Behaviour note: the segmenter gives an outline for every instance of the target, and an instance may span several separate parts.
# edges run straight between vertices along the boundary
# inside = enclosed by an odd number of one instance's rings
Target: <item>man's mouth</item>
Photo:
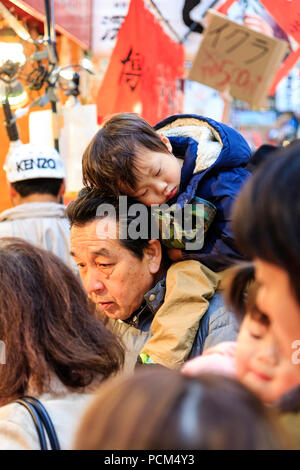
[[[103,310],[108,310],[113,304],[113,302],[97,302],[97,304],[99,307],[100,308]]]

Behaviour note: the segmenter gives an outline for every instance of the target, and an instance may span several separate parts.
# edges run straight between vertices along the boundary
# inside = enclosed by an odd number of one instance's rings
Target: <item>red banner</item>
[[[59,32],[71,38],[83,48],[90,48],[91,42],[91,27],[92,5],[92,0],[54,0],[54,12],[56,28]],[[10,2],[42,21],[44,21],[45,17],[44,0],[10,0]]]
[[[300,1],[282,0],[260,0],[263,5],[274,19],[281,27],[285,32],[291,36],[300,44]]]
[[[286,33],[293,37],[299,44],[298,49],[292,51],[282,64],[275,77],[269,92],[272,96],[276,92],[276,88],[281,80],[288,75],[291,70],[297,63],[300,59],[300,1],[278,0],[275,1],[271,0],[261,0],[261,2],[270,14]]]
[[[184,47],[171,39],[164,31],[156,18],[145,6],[143,0],[131,0],[128,13],[119,31],[116,45],[113,52],[105,75],[99,91],[97,103],[100,123],[104,117],[119,112],[135,112],[141,115],[152,125],[161,119],[171,114],[175,114],[182,111],[182,93],[180,87],[184,71]]]
[[[218,12],[223,14],[226,15],[229,9],[237,0],[225,0],[217,9]]]

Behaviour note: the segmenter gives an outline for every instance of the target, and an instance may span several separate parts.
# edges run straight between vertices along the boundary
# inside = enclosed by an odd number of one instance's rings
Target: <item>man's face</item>
[[[151,251],[151,241],[149,251],[145,250],[143,260],[138,259],[131,251],[121,245],[118,239],[108,238],[99,238],[99,221],[95,220],[82,227],[73,226],[71,230],[71,252],[79,268],[79,272],[84,286],[90,298],[97,306],[99,310],[111,318],[125,320],[142,304],[144,295],[153,285],[153,277],[160,267],[160,257]],[[108,233],[115,233],[116,223],[112,219],[109,223],[115,231]],[[159,243],[156,239],[154,242]]]
[[[300,381],[300,363],[298,362],[300,354],[298,353],[300,340],[300,306],[291,288],[287,272],[279,267],[259,259],[255,260],[255,272],[256,278],[260,285],[257,296],[257,304],[260,310],[265,313],[270,318],[273,331],[278,340],[279,346],[282,352],[288,359],[298,363],[299,379]]]

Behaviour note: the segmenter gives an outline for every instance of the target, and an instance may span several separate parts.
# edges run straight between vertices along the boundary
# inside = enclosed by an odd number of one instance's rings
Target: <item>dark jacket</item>
[[[164,134],[169,138],[174,156],[184,159],[181,175],[181,182],[179,195],[176,202],[182,207],[190,202],[197,196],[214,204],[217,209],[216,215],[205,237],[203,248],[199,251],[183,251],[183,259],[197,259],[214,271],[220,271],[231,265],[237,260],[243,259],[235,245],[231,228],[231,218],[232,206],[243,185],[250,174],[245,168],[249,160],[251,153],[250,147],[242,136],[232,128],[208,118],[196,115],[174,115],[156,124],[155,129]]]

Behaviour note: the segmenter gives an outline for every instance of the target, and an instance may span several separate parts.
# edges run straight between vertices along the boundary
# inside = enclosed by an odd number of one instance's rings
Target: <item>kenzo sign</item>
[[[22,171],[31,170],[35,168],[44,169],[55,169],[56,167],[56,163],[54,159],[50,158],[49,159],[43,158],[39,158],[37,159],[24,159],[17,163],[17,172]]]

